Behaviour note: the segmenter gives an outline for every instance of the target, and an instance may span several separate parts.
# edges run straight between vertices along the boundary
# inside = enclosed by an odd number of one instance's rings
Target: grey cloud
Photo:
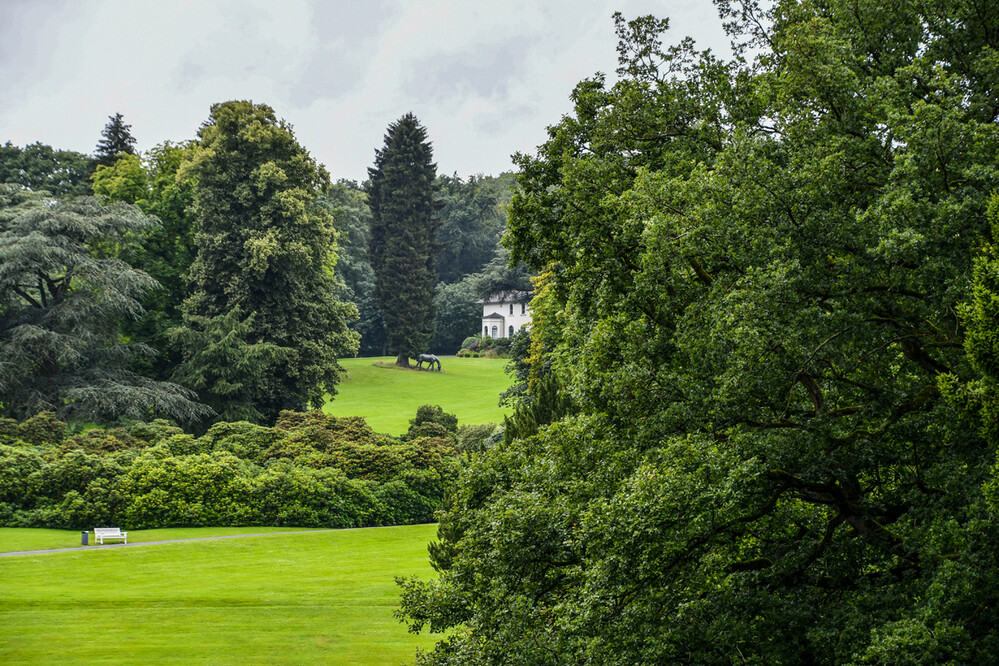
[[[70,0],[53,0],[49,2],[39,2],[31,0],[1,0],[0,5],[0,84],[7,105],[27,98],[33,85],[52,71],[54,50],[51,43],[57,34],[56,26],[65,15],[73,13]]]
[[[486,97],[505,94],[510,81],[520,75],[526,65],[528,51],[532,43],[530,39],[519,37],[498,44],[485,46],[475,51],[456,55],[438,55],[411,61],[407,67],[408,74],[403,90],[410,98],[427,101],[435,101],[470,94]]]
[[[318,2],[312,8],[311,27],[320,41],[320,47],[297,81],[290,88],[290,99],[296,104],[307,106],[318,100],[337,97],[347,94],[361,83],[366,70],[366,61],[372,54],[373,47],[384,26],[390,23],[399,12],[398,4],[385,0],[364,2],[334,3]]]

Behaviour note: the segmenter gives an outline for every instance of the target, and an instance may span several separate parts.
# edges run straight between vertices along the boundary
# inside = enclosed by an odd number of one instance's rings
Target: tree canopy
[[[987,212],[990,193],[999,186],[998,5],[979,2],[882,3],[871,0],[787,0],[764,10],[755,2],[718,2],[734,40],[753,60],[722,60],[686,41],[664,45],[665,19],[617,17],[621,79],[611,86],[598,74],[573,90],[574,111],[554,126],[536,155],[522,155],[506,239],[514,257],[539,272],[533,307],[531,369],[532,408],[570,398],[572,407],[552,409],[535,433],[498,445],[473,461],[441,522],[431,558],[440,578],[405,581],[402,614],[415,628],[449,632],[423,664],[521,663],[986,663],[999,647],[995,420],[994,239]]]
[[[357,336],[347,325],[356,315],[356,307],[335,300],[336,231],[329,210],[316,200],[329,186],[329,176],[297,142],[289,126],[267,105],[236,101],[213,105],[210,119],[200,128],[198,148],[190,169],[195,180],[193,209],[195,218],[197,255],[190,269],[192,293],[184,304],[185,313],[209,322],[236,309],[253,318],[246,339],[293,350],[266,368],[245,367],[259,388],[259,399],[253,407],[268,420],[273,420],[281,410],[323,406],[326,394],[334,394],[343,372],[336,359],[356,353]]]
[[[154,279],[119,259],[116,253],[158,223],[133,206],[121,203],[102,206],[91,197],[65,201],[49,200],[29,191],[0,185],[0,371],[0,414],[23,419],[46,409],[74,421],[110,421],[123,416],[140,420],[164,415],[187,422],[208,414],[207,408],[195,402],[195,395],[175,384],[154,381],[129,370],[134,356],[153,353],[148,346],[124,342],[117,323],[141,315],[140,298],[158,286]]]
[[[124,331],[134,340],[146,343],[160,351],[156,356],[139,359],[137,367],[142,373],[160,379],[168,379],[181,359],[177,346],[170,344],[169,330],[182,324],[181,305],[188,295],[187,273],[195,256],[193,215],[190,210],[193,203],[193,179],[189,170],[182,172],[181,167],[193,157],[194,147],[190,142],[180,145],[164,142],[142,156],[124,154],[109,166],[98,165],[91,178],[95,195],[107,201],[136,204],[144,213],[157,217],[160,224],[150,228],[139,241],[122,249],[122,258],[156,279],[161,288],[147,293],[141,301],[145,311],[141,317],[123,323]]]
[[[90,158],[82,153],[54,149],[50,146],[37,142],[20,148],[7,141],[0,149],[0,183],[15,184],[36,191],[45,191],[55,196],[71,196],[90,194],[89,178],[91,170]]]
[[[434,188],[436,168],[426,130],[411,112],[389,125],[382,148],[376,150],[375,165],[369,169],[368,195],[372,218],[369,251],[370,262],[375,274],[374,297],[381,311],[390,352],[397,355],[397,364],[408,366],[410,358],[426,351],[434,330],[434,289],[436,282],[436,263],[440,248],[437,237],[440,222],[435,213]]]

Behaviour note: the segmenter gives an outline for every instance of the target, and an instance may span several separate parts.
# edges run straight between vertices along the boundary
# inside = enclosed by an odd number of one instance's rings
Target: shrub
[[[16,420],[7,418],[0,418],[0,444],[11,444],[18,439],[19,429],[19,425]]]
[[[77,450],[81,450],[92,453],[107,453],[134,448],[140,443],[125,430],[121,428],[111,428],[107,429],[95,428],[66,437],[59,449],[66,452]]]
[[[485,441],[494,433],[497,428],[496,424],[492,423],[483,424],[465,425],[458,428],[457,448],[462,452],[480,452],[486,450]]]
[[[183,430],[179,427],[163,419],[157,419],[150,422],[138,422],[132,425],[128,430],[129,434],[136,440],[143,442],[147,445],[154,445],[164,440],[174,436],[183,434]]]
[[[263,454],[277,442],[284,438],[285,434],[276,428],[267,427],[244,421],[238,422],[220,422],[211,426],[206,434],[201,438],[208,444],[207,449],[211,451],[227,451],[240,458],[257,463],[262,462]]]
[[[35,445],[52,444],[59,444],[65,436],[66,430],[66,424],[56,418],[54,413],[50,411],[44,411],[28,419],[18,426],[18,437],[24,441]]]
[[[409,430],[403,439],[410,439],[418,435],[417,430],[420,426],[430,423],[436,424],[442,427],[445,433],[456,436],[458,427],[458,420],[455,415],[443,411],[440,406],[427,404],[419,407],[416,414],[415,418],[410,421],[410,426]]]

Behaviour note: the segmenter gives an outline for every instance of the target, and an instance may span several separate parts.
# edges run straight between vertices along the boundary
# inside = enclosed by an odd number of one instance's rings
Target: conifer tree
[[[369,169],[369,204],[373,215],[369,251],[371,265],[375,272],[374,296],[382,313],[390,352],[397,355],[396,364],[409,366],[409,358],[425,351],[434,332],[434,290],[436,282],[436,262],[440,249],[436,236],[440,223],[435,214],[434,191],[436,168],[426,130],[411,112],[388,126],[384,147],[376,152],[375,166]]]
[[[124,339],[119,324],[142,314],[143,295],[159,286],[153,278],[118,258],[159,223],[130,204],[114,203],[102,207],[93,197],[59,201],[11,185],[0,186],[0,416],[23,419],[46,409],[70,421],[111,422],[118,418],[145,419],[166,416],[190,423],[208,414],[208,408],[193,401],[195,395],[174,383],[156,381],[133,371],[135,358],[154,353],[148,346]]]
[[[135,151],[134,147],[136,140],[131,134],[131,125],[123,122],[123,117],[121,113],[117,113],[113,116],[109,116],[109,121],[105,126],[101,133],[104,138],[98,142],[95,157],[98,165],[110,166],[117,160],[117,156],[122,153],[134,155]]]

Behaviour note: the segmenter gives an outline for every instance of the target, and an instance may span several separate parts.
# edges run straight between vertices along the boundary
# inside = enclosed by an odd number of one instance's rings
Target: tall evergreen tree
[[[119,154],[123,153],[134,155],[135,151],[134,147],[136,140],[131,134],[131,125],[123,122],[123,117],[121,113],[117,113],[113,116],[109,116],[109,121],[105,126],[101,133],[104,138],[98,142],[95,157],[98,164],[105,166],[109,166],[115,162]]]
[[[348,321],[356,317],[356,308],[335,299],[336,230],[329,209],[316,203],[319,195],[329,187],[329,174],[298,144],[288,124],[277,119],[269,106],[243,101],[234,101],[213,105],[210,118],[199,131],[200,145],[191,167],[196,179],[194,198],[197,255],[190,269],[192,293],[183,306],[186,314],[212,321],[237,308],[247,316],[245,339],[292,350],[267,367],[230,363],[252,374],[256,405],[247,405],[270,421],[282,410],[322,406],[327,393],[333,394],[343,372],[336,359],[357,352],[357,334],[348,328]]]
[[[436,238],[440,223],[435,214],[434,187],[436,168],[426,130],[412,113],[408,113],[388,127],[384,147],[376,152],[375,166],[369,169],[369,204],[373,215],[369,250],[371,265],[375,272],[374,296],[382,313],[390,351],[397,355],[397,365],[409,366],[409,358],[425,351],[434,331],[434,291],[436,280],[436,262],[440,247]]]

